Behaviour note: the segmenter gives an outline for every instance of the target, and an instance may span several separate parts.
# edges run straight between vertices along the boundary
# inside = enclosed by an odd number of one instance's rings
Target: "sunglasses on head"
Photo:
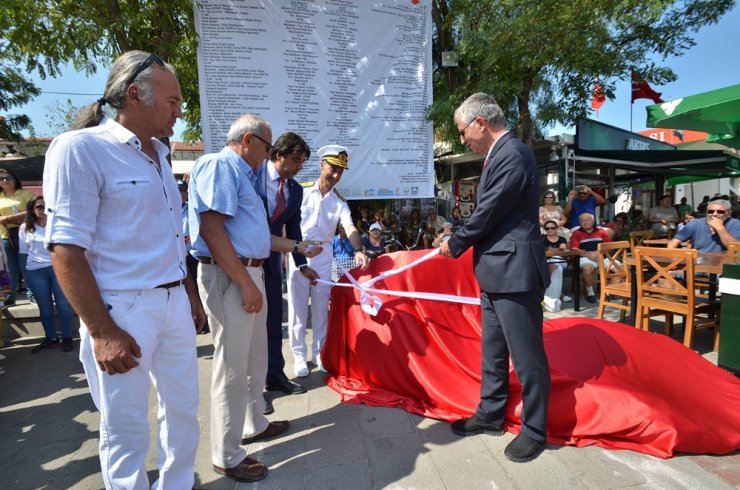
[[[155,54],[150,54],[137,68],[129,78],[126,83],[126,87],[130,86],[136,79],[136,77],[154,63],[158,64],[159,66],[164,67],[165,65],[164,61],[160,57]]]

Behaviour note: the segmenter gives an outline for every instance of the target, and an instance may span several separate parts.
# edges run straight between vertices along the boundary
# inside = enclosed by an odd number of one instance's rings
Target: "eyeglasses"
[[[34,208],[36,210],[43,210],[45,209],[45,205],[43,204],[39,204],[41,205],[35,205]]]
[[[726,211],[723,209],[709,209],[705,212],[708,214],[724,214]]]
[[[557,230],[557,227],[545,227],[545,230]]]
[[[459,135],[462,139],[463,138],[465,137],[467,128],[477,119],[477,116],[472,120],[461,130],[459,130]]]
[[[128,87],[137,79],[135,78],[154,63],[158,64],[159,66],[164,67],[165,65],[164,61],[160,57],[155,54],[150,54],[137,68],[129,78],[124,86]]]
[[[273,145],[261,137],[256,134],[253,133],[252,135],[259,140],[265,144],[267,148],[268,153],[269,152],[272,150],[273,146]]]
[[[14,178],[10,176],[2,176],[4,177],[0,177],[0,182],[10,182],[14,181]]]

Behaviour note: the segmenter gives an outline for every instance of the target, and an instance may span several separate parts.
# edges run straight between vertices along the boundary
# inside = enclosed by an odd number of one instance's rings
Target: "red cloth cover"
[[[619,323],[574,317],[544,322],[544,338],[552,379],[547,441],[556,444],[583,446],[594,444],[603,448],[628,449],[665,458],[679,452],[724,454],[740,448],[740,381],[674,340],[660,334],[646,332]],[[479,400],[480,376],[480,307],[453,303],[382,296],[384,304],[376,318],[361,311],[357,290],[337,286],[333,290],[328,333],[321,360],[331,374],[327,379],[328,386],[338,392],[344,402],[402,408],[406,411],[449,422],[473,414]],[[472,272],[471,251],[456,260],[439,256],[401,274],[375,284],[377,289],[431,292],[476,297],[480,294]],[[360,283],[380,273],[410,263],[428,251],[395,253],[378,257],[366,271],[352,271]],[[519,432],[522,390],[512,369],[510,373],[510,395],[505,425],[510,432]]]

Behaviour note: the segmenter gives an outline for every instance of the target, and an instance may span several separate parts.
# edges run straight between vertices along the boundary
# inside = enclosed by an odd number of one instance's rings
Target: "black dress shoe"
[[[501,426],[489,422],[481,421],[474,415],[473,417],[456,421],[451,424],[451,428],[454,433],[461,436],[467,436],[476,435],[484,432],[488,432],[496,436],[502,435],[504,431]]]
[[[588,295],[586,299],[588,303],[594,304],[595,302],[596,304],[596,299],[595,295]]]
[[[274,413],[275,410],[271,400],[268,399],[267,396],[264,396],[265,404],[265,408],[263,413],[264,415],[268,415]]]
[[[290,380],[287,377],[284,373],[272,376],[268,376],[266,380],[266,389],[269,391],[280,391],[288,395],[305,393],[307,389],[301,385]]]
[[[528,462],[538,457],[543,452],[546,447],[546,441],[537,441],[522,433],[520,433],[516,438],[509,443],[505,449],[504,454],[510,460],[516,462]]]

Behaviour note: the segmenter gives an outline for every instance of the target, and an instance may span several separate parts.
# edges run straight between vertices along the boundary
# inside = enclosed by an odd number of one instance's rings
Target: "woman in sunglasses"
[[[21,278],[18,253],[19,244],[18,239],[19,226],[24,221],[28,202],[35,198],[34,194],[22,188],[22,183],[12,171],[0,168],[0,236],[7,259],[8,271],[11,291],[5,300],[5,306],[15,305],[16,292]]]
[[[19,233],[20,253],[27,255],[26,268],[26,280],[35,293],[36,300],[45,334],[45,339],[37,346],[32,349],[31,353],[36,353],[53,346],[58,343],[54,310],[55,303],[60,318],[63,349],[66,353],[72,350],[72,308],[63,293],[52,268],[50,254],[44,245],[45,230],[47,219],[43,197],[39,196],[30,201],[27,208],[25,223],[21,225]]]
[[[545,223],[547,220],[551,220],[555,221],[558,227],[558,235],[563,236],[567,241],[569,238],[569,230],[564,229],[563,227],[567,222],[567,218],[562,209],[557,203],[555,193],[551,191],[548,191],[543,194],[539,211],[539,217],[541,229],[541,233],[545,234],[546,230],[544,228]]]
[[[545,309],[550,312],[558,312],[561,308],[561,301],[563,270],[566,266],[565,260],[558,256],[548,257],[548,265],[551,276],[551,281],[550,285],[545,292],[544,303]],[[545,233],[543,239],[546,250],[551,249],[556,249],[563,250],[567,249],[567,240],[562,236],[558,235],[559,226],[557,222],[553,220],[546,220],[543,226]],[[570,301],[573,299],[563,295],[562,301]]]

